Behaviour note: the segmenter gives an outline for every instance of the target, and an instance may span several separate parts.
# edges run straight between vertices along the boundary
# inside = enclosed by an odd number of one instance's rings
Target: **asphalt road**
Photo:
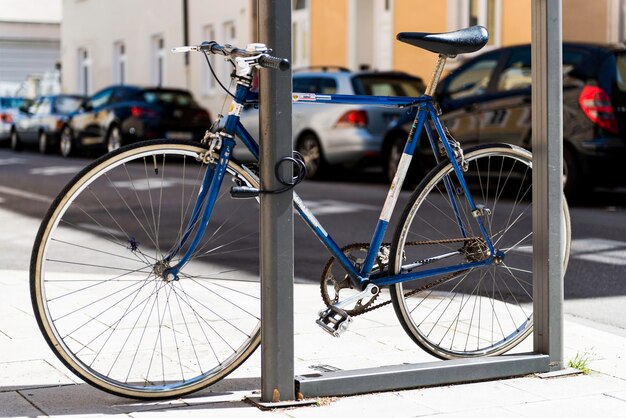
[[[599,191],[590,195],[586,204],[570,208],[572,223],[572,252],[565,280],[566,312],[601,325],[605,324],[620,327],[626,331],[626,244],[626,191]],[[6,231],[14,227],[11,213],[30,218],[29,229],[42,218],[51,202],[69,179],[92,159],[84,158],[65,159],[55,155],[43,156],[31,151],[16,153],[6,148],[0,151],[0,223],[5,232],[0,231],[0,269],[27,269],[31,243],[15,245],[15,229],[10,236]],[[297,190],[308,206],[340,245],[369,241],[388,188],[380,174],[371,171],[339,173],[331,177],[343,180],[308,181],[298,186]],[[302,222],[296,221],[295,229],[296,253],[295,274],[297,280],[318,281],[329,255]],[[398,207],[410,197],[407,191],[402,193]],[[34,237],[35,231],[24,231],[24,235]],[[393,232],[393,222],[389,230]]]

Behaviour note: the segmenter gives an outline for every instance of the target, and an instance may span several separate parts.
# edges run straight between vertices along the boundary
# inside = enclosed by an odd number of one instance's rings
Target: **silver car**
[[[383,135],[391,123],[401,117],[408,110],[372,106],[331,104],[293,103],[293,137],[294,149],[302,154],[306,162],[308,178],[314,178],[324,174],[330,166],[339,165],[351,167],[361,164],[382,164],[386,169],[390,145],[383,142]],[[344,69],[325,68],[318,70],[296,71],[293,76],[293,91],[299,93],[364,95],[387,96],[420,96],[424,90],[424,84],[421,78],[398,72],[352,72]],[[241,115],[241,121],[255,139],[259,140],[258,117],[258,109],[250,105]],[[251,161],[251,155],[242,143],[234,149],[234,157],[241,161]]]

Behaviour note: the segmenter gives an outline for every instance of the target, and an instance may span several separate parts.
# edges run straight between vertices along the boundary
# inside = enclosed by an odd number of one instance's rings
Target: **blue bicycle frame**
[[[496,252],[483,223],[482,217],[471,195],[454,151],[447,138],[431,96],[425,95],[417,98],[349,95],[326,95],[293,93],[293,102],[371,105],[398,107],[417,107],[418,111],[400,161],[398,170],[392,183],[371,240],[365,260],[359,269],[353,264],[306,206],[295,192],[293,199],[296,210],[322,243],[343,267],[351,279],[355,287],[363,289],[370,283],[380,286],[422,279],[440,275],[453,273],[491,264],[498,257],[504,257],[500,252]],[[491,256],[483,260],[443,267],[412,271],[425,263],[417,263],[402,268],[399,274],[390,275],[386,272],[372,272],[377,255],[380,251],[389,220],[394,209],[412,157],[417,147],[421,133],[425,129],[435,156],[438,155],[437,143],[426,121],[431,121],[450,161],[468,204],[471,209]],[[210,165],[206,173],[188,225],[180,242],[165,259],[169,261],[180,251],[195,230],[194,238],[179,263],[166,271],[167,278],[175,279],[178,273],[189,260],[199,244],[208,224],[221,183],[235,144],[234,137],[237,136],[258,161],[259,154],[259,145],[240,122],[240,114],[244,104],[256,100],[256,94],[250,93],[250,86],[240,82],[237,86],[230,112],[226,119],[224,127],[219,134],[222,140],[219,157],[216,165]],[[446,183],[448,197],[455,212],[462,236],[467,239],[466,228],[460,214],[456,195],[449,180]],[[440,255],[443,259],[449,255]]]

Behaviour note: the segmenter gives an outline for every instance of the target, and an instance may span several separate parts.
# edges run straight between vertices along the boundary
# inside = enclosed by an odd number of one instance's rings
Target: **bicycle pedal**
[[[337,338],[348,329],[348,328],[353,319],[343,310],[332,306],[323,311],[320,311],[319,318],[316,322],[322,329]]]

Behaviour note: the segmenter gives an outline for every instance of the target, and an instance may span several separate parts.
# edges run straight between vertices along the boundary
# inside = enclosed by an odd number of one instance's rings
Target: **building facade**
[[[231,0],[227,2],[215,0],[132,0],[63,0],[64,18],[61,33],[63,72],[63,89],[67,92],[92,93],[111,84],[121,83],[189,88],[200,103],[215,113],[220,111],[224,97],[200,54],[190,54],[188,64],[183,54],[170,54],[171,47],[185,45],[185,30],[190,44],[210,40],[242,46],[257,40],[257,0]],[[531,0],[292,0],[293,68],[334,65],[351,69],[400,70],[428,79],[435,59],[435,55],[396,41],[395,34],[402,31],[442,32],[478,24],[486,26],[491,34],[488,48],[531,42]],[[563,40],[593,42],[622,42],[625,38],[626,0],[563,0]],[[229,65],[217,57],[213,57],[214,68],[223,82],[228,81]],[[187,29],[185,29],[185,3],[187,12]]]
[[[0,95],[7,96],[19,95],[32,97],[37,94],[54,93],[60,89],[59,71],[58,67],[60,62],[60,40],[61,0],[0,0]]]

